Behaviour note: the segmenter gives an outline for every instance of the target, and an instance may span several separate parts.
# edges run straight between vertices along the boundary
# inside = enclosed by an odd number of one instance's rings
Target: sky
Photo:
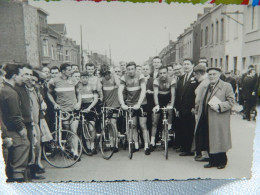
[[[175,42],[178,36],[183,33],[185,28],[189,27],[192,22],[196,20],[198,13],[203,13],[203,5],[182,4],[150,3],[142,3],[102,2],[98,3],[92,2],[72,2],[68,1],[56,2],[49,2],[29,1],[30,5],[41,8],[49,14],[47,21],[49,24],[58,23],[65,23],[67,31],[67,37],[74,39],[80,45],[80,25],[82,25],[83,49],[90,49],[90,51],[108,55],[109,57],[109,46],[110,44],[112,61],[118,64],[119,61],[133,61],[141,65],[151,57],[157,55],[169,42],[169,38]]]

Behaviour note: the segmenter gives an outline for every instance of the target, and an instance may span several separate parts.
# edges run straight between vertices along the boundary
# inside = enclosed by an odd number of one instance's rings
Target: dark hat
[[[211,70],[215,70],[221,72],[221,69],[217,67],[211,67],[207,69],[207,73],[208,72]]]
[[[203,71],[206,72],[206,67],[203,65],[199,64],[195,66],[193,70],[195,72],[199,71]]]

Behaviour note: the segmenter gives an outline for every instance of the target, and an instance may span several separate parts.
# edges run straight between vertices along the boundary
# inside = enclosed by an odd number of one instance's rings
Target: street
[[[149,180],[158,179],[162,180],[177,179],[179,180],[199,178],[203,179],[208,178],[220,179],[227,178],[251,178],[251,169],[253,157],[253,142],[255,133],[256,121],[246,121],[241,119],[241,115],[235,114],[231,116],[232,149],[227,153],[228,159],[228,163],[225,169],[219,170],[215,168],[206,169],[202,166],[208,163],[202,162],[196,162],[193,157],[181,157],[171,148],[169,148],[169,157],[166,161],[164,155],[162,148],[152,152],[150,156],[145,156],[143,149],[138,152],[133,154],[133,158],[131,161],[128,157],[128,151],[121,149],[118,153],[114,154],[110,160],[103,159],[100,152],[96,156],[89,157],[83,154],[81,161],[76,164],[72,167],[64,169],[55,168],[51,166],[45,161],[43,159],[43,163],[46,169],[45,180],[41,180],[40,182],[46,182],[50,181],[54,182],[67,181],[103,181],[126,180]],[[34,182],[38,182],[35,179]]]

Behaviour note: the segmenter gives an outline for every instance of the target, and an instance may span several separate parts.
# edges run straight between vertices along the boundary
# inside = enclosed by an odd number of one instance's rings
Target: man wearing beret
[[[204,89],[202,97],[199,105],[198,114],[198,122],[204,124],[203,128],[204,133],[208,133],[208,144],[209,160],[209,164],[204,165],[204,169],[205,168],[217,167],[219,169],[224,169],[227,163],[227,158],[226,153],[232,146],[231,142],[230,119],[230,115],[231,109],[234,104],[235,100],[234,93],[232,87],[229,83],[225,82],[220,79],[221,73],[221,69],[216,67],[212,67],[207,70],[209,79],[209,85]]]

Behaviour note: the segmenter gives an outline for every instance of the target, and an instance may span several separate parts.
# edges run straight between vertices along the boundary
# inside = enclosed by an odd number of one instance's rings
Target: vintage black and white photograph
[[[6,182],[11,182],[119,181],[210,179],[250,178],[253,158],[253,147],[256,124],[260,66],[260,7],[248,5],[218,5],[166,4],[152,3],[140,4],[116,2],[73,2],[69,1],[53,2],[20,0],[22,1],[0,1],[0,115],[3,157],[1,161],[5,169],[1,174],[6,177]]]

